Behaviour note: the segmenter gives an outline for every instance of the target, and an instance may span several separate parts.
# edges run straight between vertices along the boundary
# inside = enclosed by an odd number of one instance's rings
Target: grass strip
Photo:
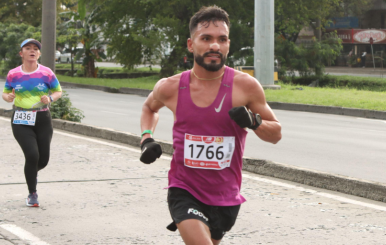
[[[280,83],[281,89],[279,90],[273,90],[267,89],[265,92],[267,101],[275,102],[292,103],[317,105],[342,107],[351,108],[373,110],[386,111],[386,92],[379,92],[342,88],[324,88],[293,85]],[[134,88],[147,89],[152,90],[155,84],[159,80],[159,76],[153,76],[131,79],[114,79],[92,78],[69,77],[67,76],[57,75],[59,81],[63,81],[73,83],[104,86],[115,88],[125,87]]]
[[[351,108],[371,110],[386,111],[386,92],[379,92],[340,88],[317,88],[305,86],[296,86],[280,83],[281,89],[279,90],[265,90],[266,97],[267,101],[289,103],[307,104],[316,105],[331,106]]]
[[[130,78],[124,79],[117,79],[97,78],[93,78],[73,77],[61,75],[57,75],[58,80],[60,81],[79,84],[93,85],[104,86],[114,88],[119,88],[123,87],[134,88],[147,89],[152,90],[155,84],[159,80],[159,76],[155,75],[156,76],[151,76],[138,78],[128,79]]]

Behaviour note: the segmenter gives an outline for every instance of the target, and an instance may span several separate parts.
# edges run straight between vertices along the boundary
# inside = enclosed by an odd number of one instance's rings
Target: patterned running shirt
[[[17,67],[9,71],[6,80],[5,86],[3,90],[4,93],[11,93],[14,88],[16,96],[14,102],[15,106],[27,109],[40,107],[44,105],[40,100],[42,95],[48,95],[49,91],[53,92],[62,91],[61,87],[58,80],[55,75],[50,68],[46,67],[42,65],[38,64],[38,68],[34,71],[30,73],[27,73],[22,70],[22,66]]]

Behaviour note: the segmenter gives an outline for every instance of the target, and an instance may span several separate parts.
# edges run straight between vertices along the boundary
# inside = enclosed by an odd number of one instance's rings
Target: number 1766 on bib
[[[184,163],[186,167],[205,169],[221,170],[225,168],[230,166],[235,146],[235,137],[227,136],[229,137],[221,136],[202,136],[187,134],[185,134],[184,149]]]

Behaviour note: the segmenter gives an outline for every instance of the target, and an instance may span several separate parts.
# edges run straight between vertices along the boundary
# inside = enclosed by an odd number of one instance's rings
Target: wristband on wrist
[[[151,134],[149,135],[153,136],[153,134],[151,130],[144,130],[141,134],[141,138],[142,138],[144,134]]]
[[[52,96],[50,94],[49,98],[52,103],[54,100]]]

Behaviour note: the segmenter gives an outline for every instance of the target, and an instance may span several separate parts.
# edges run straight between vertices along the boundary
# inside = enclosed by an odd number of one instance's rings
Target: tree
[[[41,26],[42,18],[42,0],[0,0],[0,23],[12,23],[19,24],[23,23],[31,25],[35,27]],[[66,7],[68,9],[73,8],[77,0],[58,0],[57,7],[57,12],[59,13],[65,11]]]
[[[77,5],[78,7],[78,11],[70,11],[62,13],[63,16],[67,16],[68,20],[61,25],[62,30],[61,34],[58,38],[60,42],[67,43],[72,54],[76,55],[75,59],[79,59],[84,54],[83,64],[84,70],[84,75],[87,77],[96,77],[95,66],[95,60],[101,61],[101,58],[105,58],[105,54],[101,51],[101,47],[104,43],[100,36],[100,32],[98,27],[95,23],[95,19],[98,18],[100,10],[99,6],[95,7],[89,12],[85,11],[87,6],[84,0],[79,0]],[[83,48],[78,50],[76,48],[76,43],[83,42]],[[71,56],[72,70],[73,75],[73,60]]]
[[[202,6],[217,5],[221,7],[229,13],[231,21],[231,28],[230,35],[231,43],[230,56],[235,52],[246,46],[253,46],[253,13],[254,9],[252,0],[241,0],[237,1],[229,0],[198,0],[194,1],[178,0],[173,0],[166,3],[162,0],[149,0],[145,1],[129,0],[92,0],[93,3],[101,5],[101,14],[100,19],[105,37],[109,42],[109,47],[108,51],[110,56],[114,56],[117,61],[129,68],[146,60],[151,65],[159,61],[161,62],[161,77],[173,75],[177,69],[177,65],[180,59],[186,54],[192,59],[192,55],[187,51],[186,46],[187,38],[189,38],[189,29],[188,27],[190,19]],[[165,53],[166,46],[170,48],[170,52]],[[130,6],[128,9],[121,6]]]
[[[297,45],[293,42],[286,40],[280,35],[276,35],[275,46],[275,57],[280,63],[279,76],[287,75],[289,71],[293,76],[297,71],[302,76],[311,75],[311,69],[314,69],[314,72],[317,77],[321,77],[326,63],[332,63],[340,53],[342,48],[341,41],[333,31],[332,33],[325,35],[321,41],[314,39],[313,43],[305,45],[303,44]]]
[[[325,26],[330,17],[330,13],[338,8],[342,0],[275,0],[275,33],[282,35],[283,38],[292,42],[296,42],[300,31],[305,27],[312,26],[316,32],[316,21],[320,20],[322,26]]]
[[[323,28],[329,22],[332,17],[345,16],[351,15],[356,16],[361,16],[374,2],[374,0],[275,0],[275,33],[283,36],[283,38],[292,42],[296,42],[300,31],[305,27],[310,26],[314,29],[314,33]],[[317,26],[317,21],[320,21],[320,26]]]
[[[0,59],[4,59],[4,67],[6,71],[20,65],[21,63],[21,59],[19,55],[20,45],[25,39],[29,38],[33,38],[40,41],[41,35],[41,29],[25,24],[0,24],[0,42],[1,46],[0,51]]]

